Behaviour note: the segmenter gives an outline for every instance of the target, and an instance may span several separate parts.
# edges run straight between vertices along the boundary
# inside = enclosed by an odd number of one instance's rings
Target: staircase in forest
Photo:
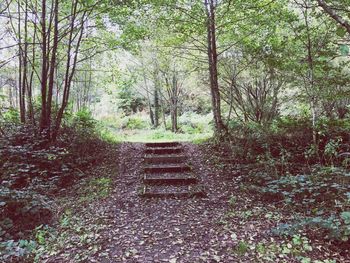
[[[146,146],[144,158],[144,168],[142,176],[143,185],[141,191],[141,196],[146,197],[203,197],[205,194],[201,186],[198,185],[198,178],[192,173],[192,169],[187,162],[188,157],[184,155],[183,146],[177,142],[165,142],[161,143],[146,143]]]

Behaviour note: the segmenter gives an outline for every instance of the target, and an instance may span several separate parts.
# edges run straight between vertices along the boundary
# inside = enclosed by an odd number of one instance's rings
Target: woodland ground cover
[[[230,238],[229,252],[217,255],[218,262],[225,262],[227,256],[249,262],[256,260],[263,262],[271,260],[306,262],[334,262],[348,260],[349,244],[349,175],[347,155],[339,156],[339,152],[347,152],[349,147],[348,122],[323,121],[318,154],[313,149],[311,127],[307,128],[307,120],[283,118],[267,128],[255,124],[243,125],[235,123],[226,142],[211,140],[201,145],[194,156],[206,160],[206,168],[198,168],[203,173],[203,169],[212,170],[206,175],[211,181],[206,185],[210,189],[217,184],[228,184],[220,207],[225,208],[216,214],[217,223],[223,227]],[[28,136],[31,128],[19,126],[2,146],[2,177],[6,183],[2,185],[2,256],[7,260],[41,260],[53,258],[59,255],[64,262],[74,255],[76,261],[107,256],[103,252],[107,241],[102,233],[113,229],[113,224],[104,221],[107,217],[94,216],[96,212],[93,207],[104,202],[112,201],[116,192],[116,185],[124,185],[123,172],[135,158],[132,148],[121,155],[130,155],[127,163],[120,165],[120,144],[103,135],[108,142],[101,140],[98,134],[102,126],[85,112],[67,118],[67,126],[57,144],[49,146],[36,137]],[[130,260],[141,253],[131,247],[124,260]],[[99,149],[91,156],[91,147]],[[216,190],[208,190],[209,194],[216,195]],[[67,241],[70,252],[65,254]],[[125,191],[132,195],[133,188]],[[248,232],[244,228],[254,225]],[[209,260],[213,255],[202,256]],[[132,185],[139,182],[134,177]],[[135,169],[141,168],[134,162]],[[179,255],[179,260],[187,260]]]
[[[201,1],[171,0],[115,1],[4,0],[0,5],[0,260],[61,262],[92,260],[147,261],[154,253],[159,261],[190,262],[200,257],[202,261],[233,262],[338,262],[349,262],[350,209],[349,170],[350,141],[349,137],[350,28],[348,0],[283,0],[267,1],[244,0]],[[141,143],[122,143],[126,141],[176,141],[193,141],[201,145],[186,144],[186,150],[208,189],[209,198],[201,200],[155,200],[145,203],[137,195],[143,147]],[[142,239],[142,234],[150,237],[164,253],[152,249],[132,236]],[[157,222],[161,219],[174,228],[163,227],[160,233],[146,217]],[[173,223],[171,218],[179,218],[182,228]],[[185,208],[182,212],[174,208],[183,204]],[[188,227],[180,218],[190,219]],[[208,252],[198,249],[204,243]],[[169,253],[175,247],[177,255]],[[197,225],[206,226],[206,232]]]

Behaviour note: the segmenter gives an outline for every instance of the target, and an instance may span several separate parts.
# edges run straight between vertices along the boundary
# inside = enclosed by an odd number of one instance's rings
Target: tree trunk
[[[307,63],[308,67],[307,76],[307,84],[306,91],[310,98],[310,106],[312,113],[312,126],[313,130],[312,132],[313,142],[315,149],[316,154],[319,158],[319,151],[318,134],[316,128],[316,123],[318,118],[317,113],[316,107],[316,103],[314,76],[314,69],[313,52],[313,48],[310,33],[309,18],[308,9],[310,8],[308,5],[305,7],[304,18],[307,31],[307,41],[306,45],[307,49]]]
[[[172,132],[176,133],[178,129],[177,120],[177,115],[178,117],[177,111],[177,107],[175,107],[174,109],[173,107],[171,114],[172,128]]]
[[[52,106],[52,102],[54,83],[55,72],[56,66],[56,62],[58,43],[58,11],[59,1],[55,0],[54,5],[53,16],[54,14],[54,29],[53,44],[51,52],[52,53],[50,62],[49,71],[49,76],[48,91],[46,103],[46,111],[45,122],[47,126],[47,133],[48,139],[50,139],[51,131],[51,118]]]
[[[173,74],[173,78],[171,90],[171,112],[172,128],[172,132],[176,133],[178,129],[177,121],[178,113],[177,115],[178,101],[178,87],[177,78],[175,70],[174,70]]]
[[[25,123],[25,80],[24,69],[24,65],[26,58],[25,59],[26,54],[24,54],[22,47],[22,43],[21,22],[21,9],[20,2],[19,0],[17,4],[18,10],[18,36],[19,56],[19,69],[18,73],[19,73],[18,85],[19,97],[20,115],[20,119],[22,123]]]
[[[27,104],[28,112],[28,116],[34,126],[35,124],[35,120],[33,102],[33,81],[35,69],[35,65],[36,57],[35,59],[36,51],[35,46],[33,43],[32,48],[32,56],[31,71],[30,75],[29,82],[27,85],[27,100],[28,106]],[[34,22],[33,42],[34,44],[36,42],[37,26],[36,22]],[[37,10],[37,0],[35,3],[35,10]],[[28,5],[28,0],[26,0],[26,5]]]
[[[160,111],[159,96],[158,88],[156,85],[154,92],[154,126],[156,129],[159,125],[159,115]]]
[[[216,36],[215,13],[215,9],[214,0],[205,0],[205,5],[207,16],[207,49],[209,72],[210,88],[211,92],[212,104],[212,108],[215,126],[215,131],[218,136],[221,137],[223,136],[225,131],[226,131],[226,127],[222,121],[221,108],[221,100],[220,96],[218,80],[217,62],[218,54],[217,56]]]
[[[149,115],[152,127],[153,126],[155,126],[154,114],[152,109],[152,105],[149,92],[149,87],[147,82],[146,73],[145,74],[143,59],[141,59],[142,71],[143,79],[145,87],[146,92],[147,102],[149,110]]]
[[[41,80],[41,105],[42,109],[41,110],[40,127],[40,131],[42,132],[47,129],[48,124],[46,119],[47,113],[47,103],[46,105],[47,97],[47,61],[48,61],[47,54],[47,43],[46,20],[46,0],[42,0],[42,5],[41,26],[41,30],[42,44],[41,51],[42,49]]]
[[[162,120],[164,128],[164,130],[167,130],[166,116],[164,107],[164,103],[162,102],[161,106],[162,114]]]
[[[61,124],[64,112],[68,104],[69,100],[70,90],[74,74],[76,69],[78,54],[84,31],[84,27],[86,11],[83,14],[80,21],[80,26],[79,30],[80,30],[77,42],[73,53],[74,55],[72,65],[71,62],[71,53],[73,46],[73,39],[74,41],[73,31],[75,26],[75,21],[77,14],[77,9],[78,1],[76,0],[72,5],[72,19],[70,25],[70,32],[67,53],[67,58],[65,78],[64,85],[62,101],[61,106],[58,111],[56,118],[55,124],[55,128],[52,134],[52,140],[56,140]]]

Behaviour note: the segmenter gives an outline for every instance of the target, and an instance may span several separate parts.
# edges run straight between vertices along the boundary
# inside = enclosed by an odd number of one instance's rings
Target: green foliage
[[[37,243],[35,241],[31,240],[25,240],[21,239],[17,241],[11,240],[9,240],[5,242],[0,242],[0,260],[3,260],[3,262],[9,262],[13,260],[23,260],[24,257],[28,256],[34,252],[37,247]]]
[[[118,97],[120,101],[119,104],[119,109],[123,110],[123,111],[126,116],[137,113],[138,111],[142,111],[142,110],[145,106],[145,99],[143,98],[134,91],[132,85],[135,84],[131,81],[127,82],[124,82],[121,84],[122,86],[121,90],[118,93]]]
[[[79,129],[89,130],[93,130],[95,128],[96,122],[92,115],[92,113],[89,109],[85,108],[83,108],[83,109],[79,111],[73,116],[72,122],[73,128],[74,126],[77,127]]]
[[[6,261],[14,257],[20,258],[27,256],[33,252],[37,245],[35,241],[18,239],[16,242],[13,238],[17,236],[17,232],[23,232],[34,229],[39,224],[48,222],[51,220],[53,208],[53,202],[46,197],[30,190],[21,191],[17,190],[12,190],[1,186],[0,191],[0,198],[1,202],[0,211],[0,260]]]
[[[341,44],[339,47],[341,55],[346,56],[348,56],[350,52],[350,50],[349,46],[345,44]]]
[[[101,177],[97,178],[93,178],[88,180],[85,185],[79,191],[81,198],[79,198],[83,201],[92,201],[105,198],[108,197],[112,189],[112,179],[110,178],[104,177]]]
[[[336,34],[340,37],[344,37],[345,36],[347,32],[345,28],[343,27],[338,27],[336,31]]]
[[[0,114],[0,121],[7,123],[11,123],[18,124],[20,121],[19,115],[19,111],[17,109],[13,108],[9,108],[9,109],[5,111],[1,116]]]
[[[66,161],[69,155],[69,152],[66,148],[52,145],[53,146],[47,146],[47,140],[36,135],[32,127],[21,127],[4,140],[0,140],[0,151],[1,155],[0,160],[0,164],[2,167],[0,174],[3,180],[5,180],[8,187],[20,189],[28,185],[29,182],[34,178],[39,178],[46,179],[61,175],[70,171],[71,170]]]
[[[270,202],[275,201],[281,202],[297,211],[303,215],[296,222],[281,224],[272,232],[279,235],[287,234],[291,236],[296,234],[301,230],[310,230],[313,234],[323,238],[334,240],[347,241],[350,235],[350,223],[349,219],[350,213],[346,210],[350,201],[350,185],[349,187],[350,178],[349,174],[346,170],[333,168],[327,169],[315,169],[311,175],[286,175],[274,180],[271,176],[262,173],[253,175],[252,181],[259,185],[260,192],[263,199]],[[334,202],[337,202],[337,209],[334,209]]]
[[[258,192],[261,200],[283,205],[298,216],[293,216],[294,220],[279,225],[273,232],[278,235],[297,235],[302,232],[310,237],[340,242],[348,242],[350,233],[349,228],[350,178],[347,164],[342,161],[341,153],[349,153],[349,127],[348,120],[335,120],[324,118],[319,119],[316,126],[318,144],[314,145],[312,137],[312,129],[309,120],[287,117],[275,120],[268,128],[257,125],[247,125],[237,122],[231,126],[235,144],[239,150],[234,151],[235,156],[242,162],[240,158],[255,157],[249,160],[255,165],[243,179],[247,184],[247,191]],[[243,218],[250,218],[253,214],[244,212],[240,213],[235,212],[232,216]],[[337,165],[344,165],[344,167],[334,167]],[[316,164],[322,161],[322,165]]]
[[[239,242],[235,248],[234,251],[235,253],[241,256],[248,252],[249,248],[249,246],[246,242],[242,241],[239,241]]]
[[[211,114],[203,115],[195,114],[197,113],[186,112],[179,117],[179,123],[180,129],[179,127],[180,132],[181,132],[189,134],[197,134],[210,133],[212,132],[212,128],[210,124],[209,123],[211,119]]]
[[[98,135],[101,140],[108,143],[112,143],[112,144],[121,142],[122,138],[114,132],[102,125],[100,125],[98,129]]]
[[[79,214],[68,209],[61,214],[59,222],[59,226],[53,227],[46,225],[39,226],[35,231],[35,235],[37,246],[32,254],[35,262],[41,262],[45,256],[53,256],[57,255],[59,251],[64,250],[71,254],[73,252],[67,251],[67,247],[75,247],[80,248],[83,252],[76,253],[76,250],[73,255],[71,255],[75,262],[85,261],[92,257],[100,248],[100,246],[97,241],[99,226],[97,222],[91,223],[87,223],[85,218]],[[89,247],[89,249],[85,248]]]
[[[79,138],[79,140],[92,138],[97,136],[97,122],[92,115],[92,111],[87,108],[83,108],[77,112],[73,113],[70,111],[66,111],[64,115],[63,121],[63,126],[61,130],[62,137],[68,134],[66,133],[72,132],[76,137],[74,138]]]
[[[60,189],[70,187],[72,183],[84,175],[83,171],[98,162],[102,158],[105,143],[100,140],[96,132],[96,122],[89,111],[84,110],[74,115],[70,116],[55,143],[49,141],[38,134],[36,128],[31,126],[13,126],[12,131],[4,138],[0,138],[0,177],[2,184],[0,191],[0,224],[1,254],[8,257],[21,256],[28,257],[32,250],[32,242],[19,241],[20,239],[29,238],[28,234],[39,225],[50,223],[54,209],[53,201],[46,197],[46,195],[56,195]],[[95,186],[88,189],[102,198],[107,195],[110,188],[110,181],[102,178],[95,182]],[[36,233],[37,237],[36,243],[43,247],[47,239],[46,230],[38,229]],[[94,149],[94,155],[91,154],[91,149]]]
[[[339,215],[333,214],[331,216],[325,217],[318,216],[312,217],[307,217],[295,222],[290,223],[286,224],[281,224],[274,229],[273,228],[273,233],[279,235],[294,235],[302,230],[306,231],[310,230],[317,231],[317,235],[321,238],[329,240],[335,240],[345,242],[349,240],[350,236],[350,225],[348,217],[348,211],[343,212]]]
[[[259,242],[240,240],[235,247],[233,252],[242,258],[243,257],[248,255],[251,262],[253,257],[255,262],[265,262],[276,261],[289,262],[290,260],[294,260],[298,262],[307,263],[313,262],[322,263],[334,263],[337,261],[332,259],[314,260],[311,261],[311,258],[307,256],[309,253],[314,251],[312,241],[305,236],[300,234],[296,234],[288,238],[281,239],[275,240],[272,236],[269,241],[265,240]]]
[[[134,130],[137,129],[144,129],[148,127],[148,123],[143,120],[142,118],[136,117],[128,117],[124,120],[126,120],[126,123],[122,126],[126,129]]]

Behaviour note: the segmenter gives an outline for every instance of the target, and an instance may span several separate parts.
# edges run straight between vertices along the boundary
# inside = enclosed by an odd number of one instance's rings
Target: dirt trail
[[[109,208],[110,222],[114,227],[103,233],[104,238],[110,240],[104,248],[108,255],[104,256],[103,262],[237,262],[230,251],[234,242],[220,221],[227,210],[229,194],[228,189],[233,190],[235,185],[234,180],[222,180],[219,175],[212,173],[205,163],[196,146],[188,144],[184,146],[186,155],[191,158],[193,172],[199,174],[202,185],[206,186],[206,190],[209,195],[205,198],[175,199],[147,199],[139,197],[138,188],[141,184],[140,176],[143,168],[142,157],[144,150],[144,144],[126,144],[120,148],[120,159],[119,176],[116,180],[116,188],[112,197],[104,205]]]
[[[47,256],[43,262],[126,262],[153,263],[162,262],[179,263],[220,262],[224,263],[237,262],[300,262],[297,256],[302,254],[282,253],[283,248],[290,248],[289,240],[271,236],[271,229],[284,222],[283,214],[274,203],[268,204],[259,200],[256,196],[242,186],[242,181],[245,176],[244,171],[231,163],[226,166],[215,156],[211,156],[212,149],[199,147],[188,143],[183,143],[184,153],[187,157],[193,172],[200,178],[199,184],[203,185],[207,196],[200,198],[149,198],[141,197],[139,190],[143,183],[141,178],[144,167],[143,158],[145,151],[145,145],[140,143],[124,143],[115,148],[111,148],[109,156],[106,161],[91,171],[92,176],[104,176],[109,175],[113,180],[113,191],[107,198],[89,203],[83,207],[78,207],[79,203],[71,202],[77,214],[82,214],[82,228],[88,229],[92,228],[91,241],[88,245],[72,245],[60,250],[55,256]],[[312,251],[312,258],[341,258],[340,262],[348,262],[336,253],[320,245]],[[79,256],[77,261],[76,255],[85,255],[85,259]],[[336,262],[334,261],[318,261],[322,262]]]

